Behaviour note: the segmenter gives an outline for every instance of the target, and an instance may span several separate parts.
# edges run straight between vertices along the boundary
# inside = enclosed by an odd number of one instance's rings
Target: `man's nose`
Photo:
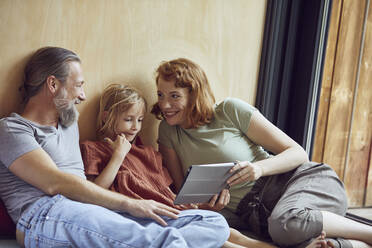
[[[86,96],[84,90],[82,90],[78,97],[80,101],[82,101],[86,100]]]

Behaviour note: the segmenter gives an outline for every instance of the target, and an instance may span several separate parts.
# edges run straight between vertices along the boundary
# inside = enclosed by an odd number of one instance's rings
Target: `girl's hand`
[[[229,171],[232,173],[237,172],[227,180],[227,182],[230,186],[238,184],[244,182],[253,181],[258,179],[263,175],[263,171],[262,167],[259,166],[254,164],[247,161],[242,161],[244,162],[237,162],[237,164]]]
[[[111,156],[116,156],[120,158],[122,160],[124,160],[125,157],[130,150],[131,148],[131,144],[126,138],[124,134],[120,134],[119,136],[118,134],[114,142],[109,138],[108,137],[104,138],[104,141],[108,143],[110,143],[109,144],[113,151],[113,155]]]
[[[125,138],[124,134],[118,135],[114,141],[107,137],[103,140],[108,143],[113,152],[111,156],[110,160],[106,165],[106,166],[101,172],[95,179],[94,182],[98,185],[102,187],[107,189],[111,186],[114,181],[117,174],[127,154],[131,148],[130,142]]]
[[[229,203],[230,199],[230,194],[228,189],[223,189],[219,195],[217,195],[217,194],[213,196],[209,203],[198,204],[199,208],[202,209],[206,209],[214,211],[219,211],[221,210]]]

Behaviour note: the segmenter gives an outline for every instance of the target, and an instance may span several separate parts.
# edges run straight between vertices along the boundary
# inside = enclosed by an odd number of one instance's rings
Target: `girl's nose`
[[[133,122],[131,129],[134,130],[138,130],[139,129],[139,125],[140,125],[138,121],[134,121],[136,122]]]

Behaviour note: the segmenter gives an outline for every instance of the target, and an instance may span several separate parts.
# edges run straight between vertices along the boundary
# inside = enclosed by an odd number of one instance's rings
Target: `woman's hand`
[[[119,136],[118,134],[114,142],[109,138],[108,137],[104,138],[104,141],[108,143],[110,143],[109,144],[113,151],[113,156],[120,158],[121,160],[122,161],[130,150],[131,148],[131,144],[126,138],[124,134],[120,134]]]
[[[191,204],[184,204],[176,205],[181,208],[181,210],[196,209],[198,209],[199,208],[197,204],[189,203]]]
[[[161,203],[157,202],[153,200],[139,200],[131,199],[128,205],[127,206],[126,211],[131,215],[137,217],[146,218],[150,218],[154,220],[163,226],[167,226],[167,225],[166,221],[162,218],[159,216],[166,216],[173,219],[177,219],[178,218],[177,214],[179,214],[179,210],[176,209]]]
[[[259,166],[249,162],[250,161],[245,161],[241,162],[237,162],[237,163],[230,171],[230,173],[235,173],[234,175],[230,177],[227,181],[227,183],[231,186],[244,182],[253,181],[258,179],[263,175],[263,171],[262,167]]]
[[[207,203],[198,204],[198,207],[201,209],[205,209],[215,211],[219,211],[221,210],[229,203],[230,199],[230,193],[228,189],[223,189],[219,195],[214,195],[211,200]]]

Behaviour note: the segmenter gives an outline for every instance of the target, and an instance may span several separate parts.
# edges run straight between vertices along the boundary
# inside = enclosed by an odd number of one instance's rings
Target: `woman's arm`
[[[184,176],[181,163],[178,157],[176,152],[172,149],[160,144],[159,145],[159,152],[161,153],[163,161],[163,165],[167,168],[173,180],[174,185],[175,187],[176,193],[179,192],[180,188],[181,188]]]
[[[232,171],[241,170],[227,181],[232,185],[247,181],[256,180],[261,176],[265,176],[283,173],[291,170],[297,167],[301,164],[309,161],[308,157],[303,148],[287,135],[265,118],[259,111],[255,111],[252,115],[250,125],[246,133],[247,137],[256,144],[273,153],[274,153],[274,156],[263,160],[252,163],[247,161],[239,162],[238,165],[233,168]]]
[[[304,149],[286,134],[270,122],[260,113],[257,111],[253,114],[250,126],[246,134],[251,140],[265,149],[275,154],[275,156],[267,159],[255,162],[255,164],[260,166],[263,172],[263,176],[272,175],[286,172],[295,168],[301,164],[309,161],[308,156]]]
[[[125,137],[123,134],[117,136],[115,142],[108,138],[105,138],[105,141],[112,147],[113,153],[110,160],[106,166],[99,175],[94,178],[93,182],[102,187],[108,189],[112,184],[125,157],[131,148],[131,144]]]

